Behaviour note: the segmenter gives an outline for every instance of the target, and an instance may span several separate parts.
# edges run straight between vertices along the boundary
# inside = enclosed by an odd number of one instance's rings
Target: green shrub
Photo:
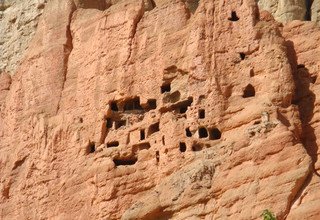
[[[270,211],[267,209],[265,210],[264,210],[261,216],[263,217],[263,220],[276,220],[276,218],[274,214]]]

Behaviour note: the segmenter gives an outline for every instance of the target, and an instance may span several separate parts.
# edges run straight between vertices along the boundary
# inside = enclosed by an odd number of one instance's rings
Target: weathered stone
[[[35,35],[17,72],[11,77],[2,73],[0,81],[0,219],[7,219],[218,219],[259,219],[263,210],[270,209],[280,220],[319,216],[318,194],[319,182],[312,170],[318,170],[317,132],[317,108],[311,106],[316,103],[318,63],[317,58],[318,29],[314,23],[293,22],[284,26],[274,20],[269,12],[260,13],[254,0],[238,1],[187,0],[74,1],[51,0],[46,6]],[[282,15],[281,19],[293,19],[295,15]],[[302,3],[297,1],[299,11],[303,11]],[[283,2],[278,5],[283,12]],[[308,43],[306,36],[314,39]]]
[[[259,6],[261,10],[266,10],[272,13],[276,19],[277,20],[281,22],[286,22],[294,20],[305,20],[306,16],[306,0],[257,0]]]
[[[41,15],[46,2],[46,0],[2,0],[0,3],[0,66],[0,72],[4,71],[13,74],[23,58],[26,50],[29,46],[30,41],[34,35],[36,30],[39,16]]]
[[[320,1],[316,0],[314,0],[311,8],[311,20],[319,23],[320,21]]]
[[[292,65],[295,69],[294,73],[296,85],[296,95],[294,98],[294,103],[298,106],[302,123],[302,141],[309,154],[313,161],[313,165],[312,172],[309,176],[295,201],[288,216],[289,219],[318,219],[320,215],[319,211],[320,193],[319,194],[320,182],[319,175],[320,165],[319,158],[320,152],[318,147],[320,138],[319,119],[319,101],[318,97],[319,91],[319,85],[318,76],[320,68],[320,49],[318,46],[318,42],[320,42],[320,27],[312,22],[305,23],[305,22],[296,21],[284,25],[283,34],[287,40],[288,46],[290,50],[289,53],[291,55]]]

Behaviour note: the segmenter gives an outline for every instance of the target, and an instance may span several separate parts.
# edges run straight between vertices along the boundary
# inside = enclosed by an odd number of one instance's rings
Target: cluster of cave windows
[[[242,97],[245,98],[254,97],[255,95],[255,88],[250,84],[248,84],[243,91],[243,93]],[[236,11],[231,11],[231,13],[229,17],[228,16],[228,20],[232,22],[236,22],[240,20],[240,18],[238,16]],[[241,60],[245,60],[246,56],[247,55],[243,52],[241,52],[240,51],[239,56]],[[252,69],[250,71],[250,77],[253,77],[254,75],[254,73]]]
[[[209,138],[209,140],[217,140],[221,139],[221,131],[217,128],[211,128],[207,129],[206,127],[199,127],[198,130],[198,136],[200,139]],[[185,131],[186,138],[187,137],[191,137],[193,136],[191,130],[190,132],[190,128],[186,128]]]
[[[143,104],[140,103],[140,97],[134,97],[129,99],[109,101],[111,112],[105,119],[104,125],[107,130],[116,130],[129,125],[129,121],[130,115],[142,115],[150,110],[157,109],[157,99],[149,99]],[[164,97],[168,97],[168,103],[170,103],[165,111],[161,111],[161,107],[159,110],[161,114],[166,111],[171,111],[176,114],[180,114],[186,117],[186,113],[193,102],[192,96],[184,100],[180,100],[181,95],[179,91],[172,92],[171,82],[166,82],[160,86],[160,92]],[[147,139],[160,131],[160,121],[151,123],[148,127],[140,128],[137,132],[135,138],[138,138],[138,143],[131,145],[133,153],[144,149],[148,150],[151,146]],[[221,138],[221,131],[217,128],[207,128],[203,126],[199,126],[197,133],[199,139],[213,140],[217,140]],[[138,161],[136,152],[132,156],[124,158],[113,158],[114,166],[120,166],[133,165]],[[106,148],[118,148],[120,145],[119,141],[115,140],[111,140],[105,143]],[[195,116],[199,119],[204,119],[207,117],[205,108],[199,108]],[[87,147],[87,154],[95,152],[96,148],[95,143],[90,142]],[[179,148],[180,152],[187,152],[187,144],[184,142],[179,142]],[[202,144],[195,144],[190,148],[194,151],[198,151],[202,149]],[[185,131],[187,137],[192,137],[193,134],[188,127]],[[160,155],[159,151],[155,151],[155,158],[158,163],[160,160]],[[161,140],[160,140],[165,147],[165,136],[162,136]],[[205,95],[201,95],[201,100],[205,99]]]

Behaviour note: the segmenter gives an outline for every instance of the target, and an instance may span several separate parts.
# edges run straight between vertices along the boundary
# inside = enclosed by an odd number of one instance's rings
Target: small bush
[[[267,209],[265,210],[264,210],[261,216],[263,217],[263,220],[277,220],[275,216],[272,212]]]

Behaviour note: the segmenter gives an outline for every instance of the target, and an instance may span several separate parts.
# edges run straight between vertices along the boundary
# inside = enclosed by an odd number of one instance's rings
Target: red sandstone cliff
[[[320,32],[317,23],[298,21],[282,24],[275,21],[270,13],[258,10],[255,0],[236,1],[216,1],[208,0],[194,1],[171,0],[145,1],[140,0],[122,1],[95,1],[51,0],[46,6],[34,36],[20,65],[12,76],[5,73],[0,74],[0,219],[259,219],[263,209],[272,210],[279,219],[320,219],[320,184],[318,154],[318,87],[317,76],[320,64],[319,48]]]

